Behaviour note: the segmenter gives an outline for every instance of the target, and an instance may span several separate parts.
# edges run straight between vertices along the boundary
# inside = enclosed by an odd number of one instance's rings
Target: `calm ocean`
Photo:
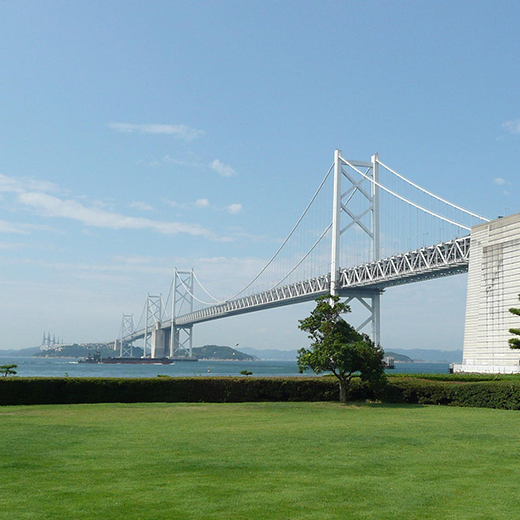
[[[175,377],[188,376],[239,376],[242,370],[253,372],[253,376],[300,376],[295,362],[285,361],[258,361],[254,362],[240,361],[218,361],[176,362],[171,365],[127,365],[93,364],[78,363],[75,359],[62,359],[22,357],[0,357],[0,365],[11,364],[18,364],[17,375],[23,377],[61,377],[65,376],[76,377],[155,377],[159,375],[166,375]],[[398,363],[395,369],[387,371],[391,373],[448,373],[450,366],[446,363]],[[303,375],[310,376],[315,375],[309,371]]]

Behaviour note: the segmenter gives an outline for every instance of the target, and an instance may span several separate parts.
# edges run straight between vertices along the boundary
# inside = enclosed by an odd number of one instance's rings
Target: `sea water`
[[[240,371],[247,370],[257,377],[288,376],[314,376],[313,372],[309,370],[300,375],[295,361],[219,361],[175,362],[170,365],[153,364],[149,365],[132,364],[132,365],[78,363],[78,359],[57,358],[13,357],[4,357],[0,356],[0,365],[16,364],[17,376],[24,377],[123,377],[127,378],[156,377],[160,375],[175,377],[206,376],[240,376]],[[449,363],[395,363],[395,369],[388,370],[388,374],[407,373],[434,373],[447,374],[449,370]]]

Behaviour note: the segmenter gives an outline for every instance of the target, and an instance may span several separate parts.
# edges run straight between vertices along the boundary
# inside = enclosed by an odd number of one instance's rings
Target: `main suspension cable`
[[[193,272],[193,276],[201,288],[214,302],[219,303],[221,301],[211,295],[205,288],[197,277],[194,271]]]
[[[386,169],[404,181],[423,192],[444,203],[448,205],[469,215],[489,223],[489,219],[485,218],[465,209],[454,204],[432,193],[409,180],[392,169],[377,159],[377,162]]]
[[[200,303],[201,303],[205,305],[214,305],[215,303],[216,302],[206,302],[202,300],[201,300],[193,294],[193,293],[179,276],[179,280],[181,284],[184,288],[187,293],[193,298]],[[222,303],[224,302],[219,302],[217,301],[216,303]],[[200,281],[199,284],[200,286]]]
[[[375,185],[382,189],[401,200],[422,211],[458,227],[466,230],[471,232],[471,228],[446,218],[427,209],[420,206],[390,190],[362,172],[347,160],[342,158],[340,159],[344,162],[358,173],[371,182]]]

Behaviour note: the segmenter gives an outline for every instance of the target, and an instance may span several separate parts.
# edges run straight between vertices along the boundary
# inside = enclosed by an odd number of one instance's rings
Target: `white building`
[[[453,372],[494,373],[520,373],[520,350],[511,350],[507,341],[514,336],[509,332],[509,328],[520,328],[520,318],[510,313],[508,308],[520,306],[519,296],[520,290],[520,213],[473,227],[471,231],[470,254],[463,359],[463,363],[454,365]]]

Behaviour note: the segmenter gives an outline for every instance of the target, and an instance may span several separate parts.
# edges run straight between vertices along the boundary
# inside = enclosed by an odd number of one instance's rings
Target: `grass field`
[[[427,406],[359,405],[343,406],[333,403],[173,404],[155,403],[0,407],[0,519],[100,519],[104,520],[121,519],[239,519],[379,519],[398,520],[417,519],[513,519],[519,517],[520,453],[520,414],[511,411]]]

